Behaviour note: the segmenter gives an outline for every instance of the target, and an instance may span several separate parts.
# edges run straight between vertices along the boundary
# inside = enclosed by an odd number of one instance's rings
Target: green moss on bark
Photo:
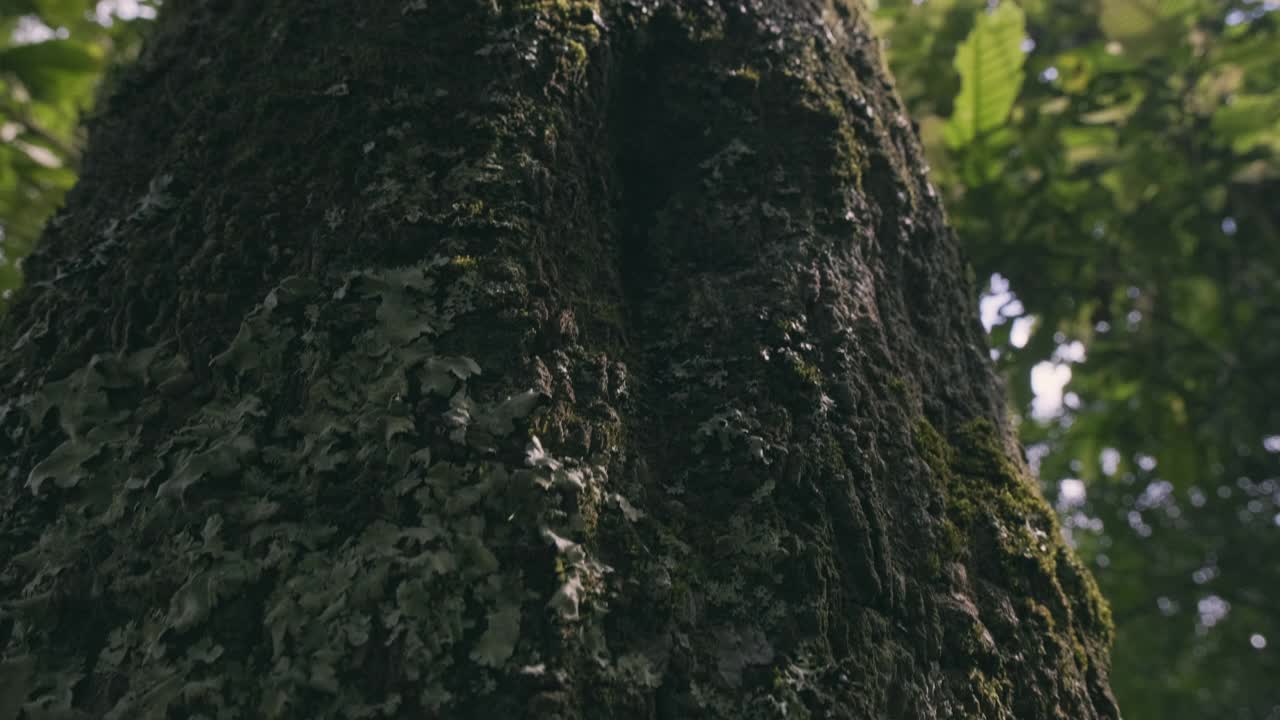
[[[1097,587],[1066,546],[1054,514],[1028,476],[1011,457],[1009,448],[996,427],[985,419],[962,424],[947,440],[927,421],[921,418],[916,424],[915,445],[944,490],[946,511],[941,533],[947,545],[942,554],[967,569],[966,573],[998,586],[1001,596],[1022,597],[1022,623],[1029,623],[1040,634],[1056,671],[1065,677],[1075,677],[1082,688],[1090,684],[1091,670],[1104,665],[1114,632],[1106,605]],[[1007,675],[997,675],[995,681],[1016,693],[1027,691]]]
[[[0,548],[16,562],[0,579],[4,651],[30,715],[97,716],[720,718],[1116,717],[1106,689],[1105,610],[988,422],[1001,408],[950,234],[857,6],[841,2],[410,2],[373,7],[285,0],[241,7],[217,22],[169,5],[153,52],[101,123],[83,182],[2,331],[0,456],[14,481],[2,498]],[[112,212],[141,204],[149,211],[112,224]]]

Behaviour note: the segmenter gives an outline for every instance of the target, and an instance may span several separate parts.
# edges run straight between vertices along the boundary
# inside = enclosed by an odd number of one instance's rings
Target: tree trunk
[[[83,178],[28,265],[29,282],[2,328],[0,395],[0,555],[10,559],[0,579],[0,718],[1117,718],[1107,679],[1109,614],[1017,458],[957,248],[860,6],[850,0],[400,0],[173,0],[144,53],[94,120]]]

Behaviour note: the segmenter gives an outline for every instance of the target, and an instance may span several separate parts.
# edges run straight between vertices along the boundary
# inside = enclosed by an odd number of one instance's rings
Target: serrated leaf
[[[979,15],[971,32],[957,49],[954,64],[961,78],[961,89],[955,100],[953,112],[945,129],[946,144],[954,148],[961,147],[1004,125],[1023,82],[1022,69],[1025,59],[1021,46],[1025,33],[1025,16],[1022,10],[1010,2],[1005,2],[992,12]]]

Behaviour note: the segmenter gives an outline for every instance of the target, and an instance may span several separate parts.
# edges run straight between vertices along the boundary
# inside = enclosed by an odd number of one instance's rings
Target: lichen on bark
[[[262,3],[169,3],[149,48],[93,126],[84,177],[29,266],[31,282],[0,329],[0,450],[10,483],[0,499],[0,552],[15,559],[0,579],[3,698],[32,717],[1111,718],[1106,610],[1014,456],[958,250],[859,5],[845,0],[678,2],[661,0],[400,2],[367,7],[309,0]]]

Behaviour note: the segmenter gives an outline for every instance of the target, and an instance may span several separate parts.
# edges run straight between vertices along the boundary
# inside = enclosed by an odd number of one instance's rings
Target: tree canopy
[[[986,3],[966,0],[882,1],[881,20],[899,87],[918,122],[954,224],[981,278],[991,278],[983,305],[994,354],[1005,373],[1027,451],[1077,547],[1091,562],[1116,616],[1115,689],[1126,715],[1134,718],[1279,717],[1280,693],[1275,684],[1280,626],[1275,555],[1280,538],[1280,383],[1273,370],[1280,365],[1280,213],[1274,197],[1280,186],[1280,5],[1273,2],[1106,0],[1094,3],[1035,0],[985,10]]]
[[[1271,597],[1280,586],[1280,566],[1266,560],[1280,549],[1280,377],[1280,207],[1275,200],[1280,181],[1280,2],[1249,0],[1003,0],[881,0],[875,9],[894,74],[930,155],[932,174],[978,278],[994,357],[1004,372],[1027,453],[1075,546],[1091,564],[1113,608],[1117,627],[1113,683],[1127,718],[1280,717],[1280,691],[1272,681],[1280,669],[1280,608]],[[133,56],[152,6],[79,0],[0,0],[0,301],[21,283],[20,264],[75,177],[82,136],[76,128],[107,68]]]

